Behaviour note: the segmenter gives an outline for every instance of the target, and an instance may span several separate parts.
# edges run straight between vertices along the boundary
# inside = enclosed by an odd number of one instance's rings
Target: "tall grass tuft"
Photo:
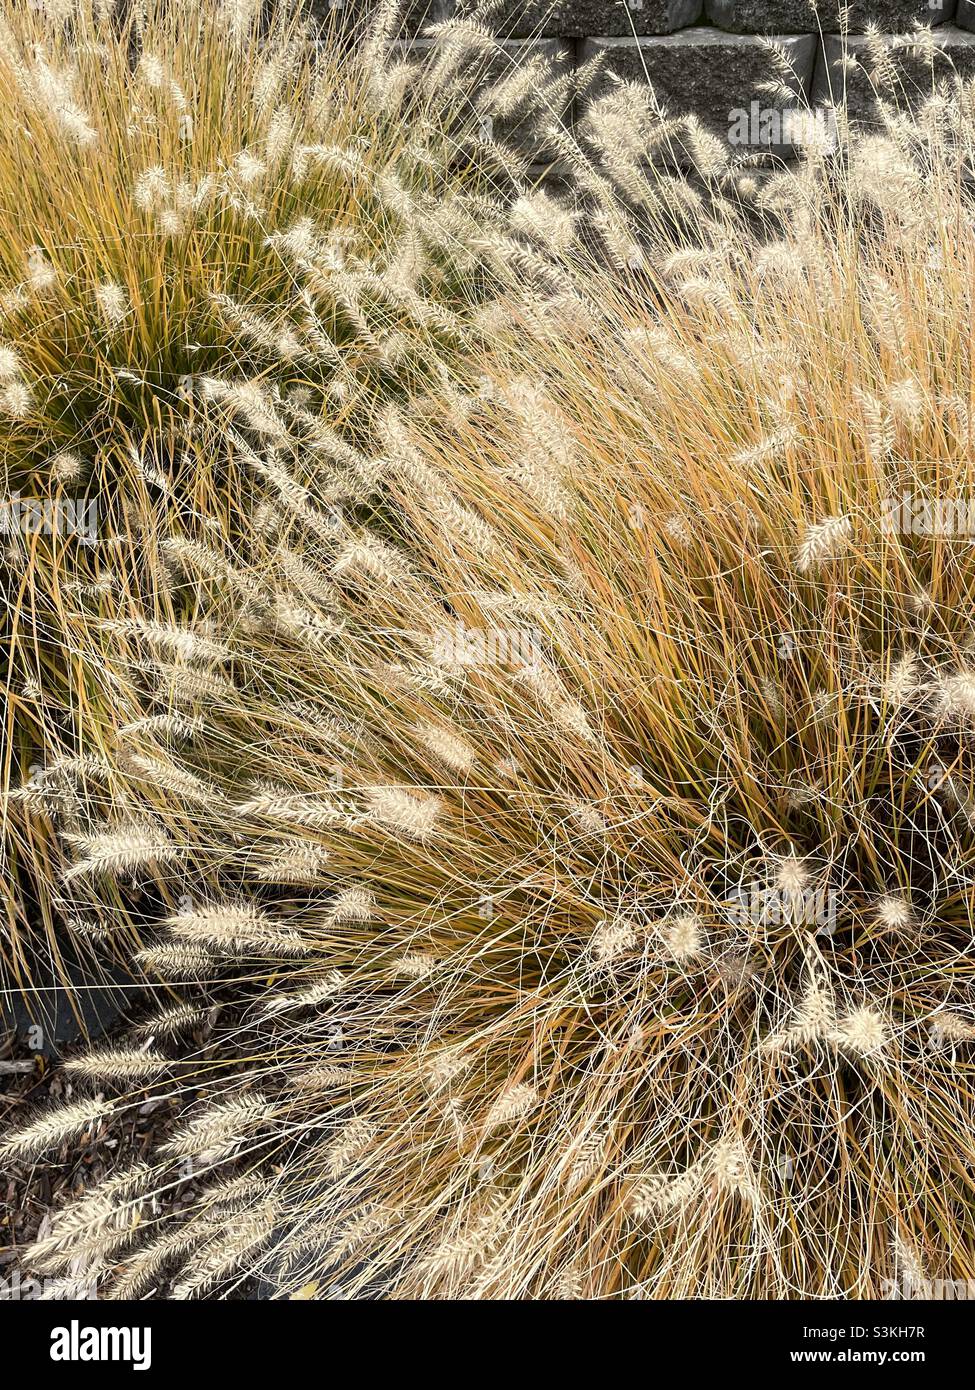
[[[128,732],[103,750],[117,772],[111,798],[76,788],[78,826],[52,844],[52,871],[105,895],[150,872],[170,901],[140,959],[172,993],[139,1035],[72,1065],[78,1085],[111,1098],[99,1124],[156,1094],[183,1096],[171,1133],[147,1163],[119,1171],[52,1222],[32,1265],[55,1272],[80,1260],[109,1297],[221,1296],[255,1273],[278,1298],[867,1298],[973,1276],[972,728],[975,714],[969,514],[972,480],[973,117],[970,86],[948,84],[914,115],[886,110],[887,129],[808,149],[797,171],[762,176],[729,162],[691,125],[697,172],[634,180],[646,156],[677,133],[646,95],[622,86],[595,100],[578,141],[559,135],[579,188],[573,204],[524,188],[493,228],[450,209],[436,213],[473,267],[488,267],[504,294],[475,309],[465,346],[405,390],[357,400],[355,459],[280,448],[266,399],[207,386],[250,487],[229,535],[200,515],[159,521],[160,592],[186,599],[105,609],[104,648],[77,656],[86,670],[133,668]],[[6,1139],[4,1155],[33,1157],[87,1121],[80,1102]],[[194,1203],[168,1205],[192,1180]]]
[[[3,736],[5,920],[0,942],[5,984],[23,988],[39,948],[67,981],[66,941],[92,965],[92,936],[72,923],[137,938],[140,914],[110,889],[90,907],[52,891],[54,828],[80,834],[77,794],[113,802],[119,768],[107,745],[139,715],[146,682],[159,679],[167,658],[219,662],[222,654],[195,625],[199,592],[180,581],[161,541],[236,536],[252,523],[256,491],[270,484],[295,501],[312,474],[332,504],[367,500],[379,467],[360,424],[373,400],[409,395],[467,343],[472,306],[482,297],[459,233],[474,224],[489,233],[511,195],[507,167],[517,156],[489,135],[467,93],[477,83],[486,41],[476,25],[446,25],[426,65],[392,61],[396,5],[373,6],[369,28],[321,32],[294,3],[71,2],[0,7],[0,421],[6,524],[0,566],[9,714]],[[176,743],[195,729],[166,699],[136,731]],[[220,677],[182,673],[179,700],[220,691]],[[544,108],[548,75],[542,65],[529,100]],[[299,605],[281,621],[304,621]],[[125,867],[149,869],[151,854]]]

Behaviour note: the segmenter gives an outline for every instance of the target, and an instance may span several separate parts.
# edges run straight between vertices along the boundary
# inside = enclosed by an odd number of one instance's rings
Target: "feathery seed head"
[[[106,328],[113,331],[119,330],[131,313],[131,304],[127,292],[123,286],[116,282],[107,281],[97,285],[94,294],[96,305]]]
[[[797,553],[797,568],[800,574],[810,574],[822,569],[839,558],[848,550],[852,537],[852,522],[848,516],[833,516],[815,524],[807,526]]]
[[[375,896],[370,890],[360,886],[355,886],[340,891],[333,899],[329,909],[329,919],[335,923],[368,922],[375,916],[376,907]]]
[[[73,1103],[53,1110],[25,1128],[15,1132],[0,1143],[0,1156],[10,1161],[34,1158],[77,1137],[83,1131],[96,1129],[113,1114],[113,1106],[102,1098]]]
[[[681,912],[666,920],[661,926],[661,936],[666,954],[676,962],[681,963],[694,959],[701,954],[703,936],[701,923],[697,914],[692,912]]]
[[[537,1106],[539,1098],[535,1087],[526,1083],[514,1083],[505,1088],[500,1094],[487,1112],[484,1123],[485,1131],[489,1132],[501,1127],[518,1122]]]
[[[443,813],[443,803],[439,798],[425,794],[419,795],[401,786],[375,786],[363,790],[372,819],[381,826],[393,832],[422,842],[429,839],[440,829]]]
[[[875,917],[878,924],[886,931],[901,932],[911,927],[913,919],[909,902],[899,894],[889,893],[884,895],[878,900],[875,910]]]
[[[888,1041],[888,1028],[883,1015],[875,1007],[865,1006],[855,1010],[841,1018],[837,1023],[834,1035],[837,1045],[858,1055],[866,1057],[875,1056],[882,1052]]]

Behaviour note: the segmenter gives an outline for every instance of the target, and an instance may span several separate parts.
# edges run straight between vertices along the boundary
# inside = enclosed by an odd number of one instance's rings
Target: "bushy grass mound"
[[[110,1296],[218,1296],[256,1272],[279,1297],[670,1298],[872,1297],[973,1276],[972,730],[975,711],[970,532],[973,219],[971,89],[946,87],[915,116],[888,110],[884,131],[812,150],[797,171],[760,180],[727,162],[697,131],[698,179],[664,172],[641,192],[630,175],[667,125],[644,93],[615,88],[593,106],[580,144],[562,142],[581,189],[573,206],[525,191],[490,228],[473,216],[450,227],[476,295],[486,266],[514,271],[503,297],[473,310],[464,347],[405,388],[358,401],[352,454],[284,447],[262,412],[241,410],[221,427],[253,488],[225,512],[158,519],[153,580],[164,602],[105,607],[104,647],[77,654],[86,673],[154,670],[126,687],[129,730],[104,750],[117,770],[110,794],[73,783],[75,818],[53,850],[65,890],[97,897],[153,881],[169,902],[141,961],[171,992],[138,1034],[72,1062],[73,1102],[5,1141],[8,1159],[110,1136],[115,1115],[155,1094],[182,1096],[167,1142],[62,1212],[31,1254],[37,1270],[86,1269]]]
[[[87,916],[52,889],[52,826],[77,830],[77,786],[112,801],[118,762],[108,744],[132,721],[148,678],[159,686],[156,714],[168,713],[168,688],[156,659],[179,654],[164,627],[194,617],[196,591],[172,584],[159,539],[204,528],[235,540],[269,474],[244,447],[249,440],[323,485],[333,503],[368,500],[375,472],[361,424],[375,401],[410,395],[467,345],[470,311],[490,288],[489,276],[475,276],[471,228],[490,236],[521,164],[481,120],[493,97],[474,92],[492,41],[472,20],[447,24],[426,63],[409,65],[389,52],[399,24],[396,5],[373,6],[368,27],[319,32],[293,3],[69,3],[3,6],[0,21],[0,417],[6,508],[2,559],[8,717],[4,728],[5,844],[1,876],[6,920],[0,947],[5,983],[28,984],[37,949],[62,967],[66,941],[84,955],[107,923],[134,937],[140,914],[110,890]],[[158,624],[136,671],[109,648],[127,622],[148,615]],[[553,77],[541,63],[529,91],[509,92],[505,108],[547,107]]]

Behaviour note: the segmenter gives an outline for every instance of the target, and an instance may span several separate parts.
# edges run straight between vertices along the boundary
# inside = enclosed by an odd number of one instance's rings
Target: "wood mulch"
[[[109,1127],[103,1125],[67,1143],[38,1160],[8,1164],[0,1174],[0,1293],[7,1289],[6,1297],[37,1297],[27,1286],[31,1274],[21,1267],[22,1252],[45,1230],[50,1216],[66,1202],[79,1197],[119,1167],[149,1159],[171,1129],[175,1100],[149,1100],[141,1106],[126,1107]],[[22,1127],[38,1115],[71,1097],[71,1081],[58,1062],[25,1053],[13,1034],[0,1035],[0,1136]],[[198,1189],[191,1179],[166,1193],[163,1207],[173,1212],[194,1205]],[[254,1297],[250,1280],[229,1295],[236,1299]],[[164,1283],[148,1297],[166,1297],[169,1285]],[[65,1056],[86,1050],[82,1044],[65,1052]],[[8,1292],[17,1282],[22,1293]]]

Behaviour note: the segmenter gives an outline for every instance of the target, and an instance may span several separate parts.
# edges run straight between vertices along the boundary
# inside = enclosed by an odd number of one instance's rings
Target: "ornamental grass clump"
[[[508,283],[472,316],[476,331],[435,377],[359,404],[362,492],[336,496],[334,471],[305,449],[286,454],[245,411],[223,426],[252,483],[232,536],[199,515],[157,520],[157,595],[105,609],[102,645],[76,657],[86,671],[127,670],[126,733],[103,749],[119,770],[109,798],[77,790],[76,825],[52,844],[52,874],[106,896],[152,880],[165,900],[140,961],[167,988],[137,1033],[72,1061],[73,1103],[5,1138],[4,1158],[30,1158],[159,1096],[179,1098],[165,1141],[57,1215],[28,1258],[38,1272],[82,1271],[109,1297],[223,1297],[251,1275],[275,1298],[869,1298],[973,1278],[973,734],[975,697],[970,540],[959,504],[972,495],[973,89],[950,83],[915,115],[887,112],[884,131],[863,136],[838,120],[838,149],[811,148],[797,170],[759,178],[705,144],[695,179],[661,171],[636,207],[627,167],[672,130],[635,87],[600,96],[565,152],[581,185],[572,206],[531,190],[517,196],[500,231],[456,233]]]
[[[416,390],[469,342],[471,309],[489,288],[474,277],[471,227],[491,235],[521,164],[481,119],[492,89],[478,85],[491,38],[473,19],[443,25],[425,63],[390,58],[398,23],[396,5],[373,6],[367,29],[319,31],[292,0],[269,7],[251,0],[135,4],[51,2],[0,7],[0,423],[6,524],[0,565],[9,711],[4,733],[4,929],[0,938],[5,984],[28,985],[38,948],[63,967],[67,937],[91,956],[50,891],[52,824],[74,833],[76,793],[113,799],[117,764],[105,756],[133,701],[132,670],[164,680],[173,660],[181,698],[221,694],[223,649],[203,632],[182,630],[194,615],[195,588],[171,586],[160,542],[203,528],[232,539],[252,523],[255,487],[274,486],[300,458],[289,496],[299,500],[307,473],[333,504],[368,498],[377,466],[360,423],[370,402]],[[539,59],[531,92],[509,92],[504,109],[550,108],[556,75]],[[195,727],[176,707],[152,714],[152,736],[178,741]],[[145,832],[128,826],[119,868],[168,860],[133,844]],[[138,915],[118,898],[103,904],[130,939],[138,934]],[[296,602],[279,619],[300,630],[307,616]],[[104,658],[94,671],[77,653]]]

